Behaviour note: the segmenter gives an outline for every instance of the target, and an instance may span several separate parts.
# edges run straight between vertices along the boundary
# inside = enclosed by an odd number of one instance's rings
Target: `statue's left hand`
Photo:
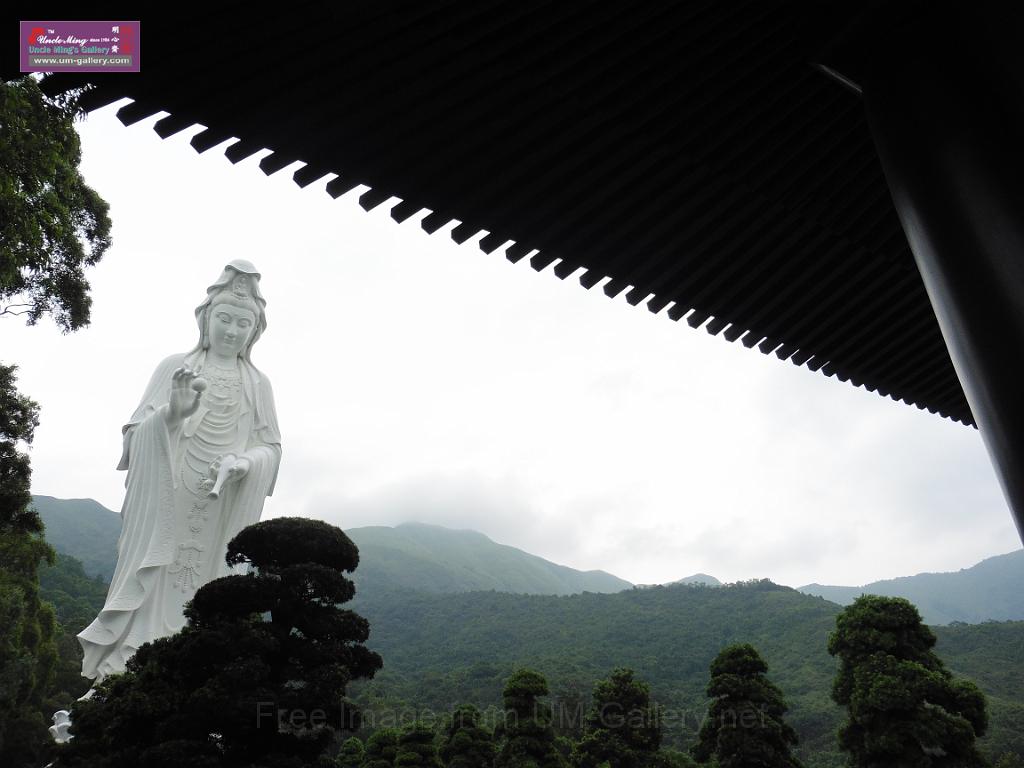
[[[251,465],[250,460],[244,456],[239,456],[235,461],[228,473],[230,481],[237,481],[245,477],[249,470]]]
[[[233,454],[225,454],[216,458],[210,466],[210,476],[201,487],[205,489],[208,485],[208,493],[211,498],[218,498],[224,487],[240,480],[248,473],[251,465],[250,459],[244,456],[237,457]]]

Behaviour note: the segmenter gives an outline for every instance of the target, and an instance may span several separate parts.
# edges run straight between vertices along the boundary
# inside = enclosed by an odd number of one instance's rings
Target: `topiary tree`
[[[365,748],[363,742],[357,737],[353,736],[344,741],[341,746],[335,761],[338,768],[360,768],[365,756]]]
[[[381,728],[369,737],[365,746],[365,753],[361,768],[393,768],[397,754],[400,732],[394,728]]]
[[[455,710],[445,724],[443,731],[443,739],[439,752],[441,758],[446,768],[492,768],[495,756],[494,734],[481,724],[481,714],[477,708],[471,705],[463,705]]]
[[[496,734],[502,745],[495,761],[495,768],[564,768],[567,762],[557,748],[551,721],[551,711],[549,705],[541,699],[548,695],[548,686],[544,677],[538,673],[527,669],[520,669],[507,680],[503,692],[505,722],[499,724]]]
[[[398,768],[442,768],[435,744],[435,734],[433,729],[422,723],[417,722],[408,726],[400,735],[397,748],[394,765]]]
[[[605,763],[612,768],[635,768],[650,765],[660,745],[662,737],[660,709],[650,702],[649,685],[636,680],[631,669],[615,669],[608,680],[597,681],[593,690],[592,705],[584,723],[584,734],[573,753],[573,762],[581,768],[597,768]]]
[[[836,629],[829,635],[828,650],[841,661],[833,686],[832,698],[847,709],[849,719],[839,730],[840,748],[848,753],[851,766],[899,765],[929,767],[986,765],[975,745],[975,739],[984,734],[988,723],[984,695],[972,682],[953,679],[933,650],[937,638],[923,622],[915,606],[903,598],[862,595],[836,617]]]
[[[371,677],[381,665],[381,657],[362,646],[370,630],[365,619],[338,606],[352,598],[355,586],[342,574],[358,565],[358,550],[341,530],[322,521],[280,517],[247,527],[228,544],[227,562],[248,567],[249,572],[220,578],[202,587],[185,609],[190,623],[179,634],[143,645],[129,661],[126,674],[112,676],[99,685],[91,700],[76,704],[72,712],[74,738],[58,765],[144,765],[297,766],[316,765],[339,730],[356,730],[360,724],[359,711],[345,699],[346,687],[353,678]]]
[[[711,678],[706,693],[713,700],[698,736],[698,742],[691,750],[694,757],[702,764],[714,758],[721,768],[746,768],[750,766],[763,766],[767,768],[800,768],[800,762],[789,752],[798,742],[796,733],[782,718],[787,709],[781,692],[766,676],[768,666],[754,647],[748,644],[734,644],[723,649],[710,665]]]

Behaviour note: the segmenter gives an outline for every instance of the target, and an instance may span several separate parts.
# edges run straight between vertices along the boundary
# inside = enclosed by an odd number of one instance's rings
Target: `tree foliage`
[[[129,661],[126,674],[112,676],[99,685],[90,700],[76,704],[72,712],[74,738],[58,763],[69,766],[201,765],[242,766],[316,766],[337,731],[358,729],[360,714],[345,697],[347,684],[355,678],[372,676],[381,665],[380,657],[363,646],[370,629],[365,619],[336,605],[352,597],[353,585],[340,572],[353,569],[359,560],[354,546],[339,530],[320,521],[280,518],[255,524],[242,532],[228,545],[228,561],[248,564],[253,569],[248,574],[225,576],[202,587],[185,609],[189,623],[179,634],[143,645]]]
[[[934,652],[935,636],[923,623],[916,608],[906,599],[864,595],[837,615],[835,631],[829,636],[828,651],[841,661],[831,692],[835,702],[847,708],[848,719],[839,732],[840,747],[849,754],[850,762],[855,768],[888,764],[924,768],[985,765],[975,746],[975,738],[984,734],[987,724],[985,697],[973,683],[954,679]]]
[[[60,709],[69,710],[73,702],[88,691],[91,682],[81,674],[83,651],[76,635],[93,620],[103,607],[109,586],[100,579],[87,576],[80,561],[58,551],[53,565],[41,568],[39,574],[40,598],[56,608],[58,662],[42,712],[45,717]]]
[[[766,676],[768,667],[756,649],[748,644],[734,644],[723,649],[710,665],[711,678],[706,693],[713,700],[692,752],[698,761],[705,762],[714,757],[721,768],[744,768],[755,765],[770,768],[799,768],[800,764],[789,750],[797,744],[797,734],[782,718],[787,709],[781,692]]]
[[[639,768],[650,765],[658,751],[662,738],[661,720],[659,707],[651,703],[649,685],[634,679],[633,670],[620,668],[613,671],[608,679],[599,681],[594,687],[591,707],[586,719],[584,735],[575,749],[573,762],[581,768],[597,768],[605,763],[613,768]]]
[[[38,569],[43,562],[53,564],[55,555],[43,537],[43,523],[31,507],[29,458],[23,447],[31,444],[38,421],[39,406],[16,389],[16,366],[0,365],[0,752],[5,766],[40,765],[52,746],[47,729],[49,723],[41,712],[57,666],[56,624],[53,606],[40,599]]]
[[[365,755],[365,747],[361,739],[354,736],[345,740],[342,744],[334,763],[340,768],[360,768]]]
[[[393,768],[397,754],[400,732],[397,728],[385,727],[375,731],[366,741],[364,756],[361,768]]]
[[[396,768],[442,768],[435,744],[435,735],[433,729],[423,723],[417,722],[411,724],[401,733],[398,742],[394,764]]]
[[[8,306],[0,308],[0,313],[25,314],[32,325],[45,313],[50,313],[59,327],[68,332],[88,324],[91,304],[84,268],[96,264],[111,244],[109,206],[84,180],[78,168],[81,158],[80,140],[72,124],[77,113],[75,95],[56,100],[46,98],[32,76],[0,84],[0,301]]]
[[[43,532],[43,524],[37,513],[31,507],[31,471],[29,455],[21,447],[31,445],[39,420],[39,405],[18,391],[16,385],[17,366],[0,364],[0,533],[23,532],[37,534]]]
[[[542,699],[549,694],[547,682],[543,676],[533,670],[519,669],[507,680],[503,692],[504,711],[505,718],[496,735],[501,743],[495,762],[495,768],[564,768],[566,760],[558,749],[552,723],[551,707]]]
[[[443,729],[443,738],[439,753],[446,768],[492,768],[495,756],[495,746],[493,734],[481,724],[481,712],[474,705],[464,705],[457,708],[447,720]]]

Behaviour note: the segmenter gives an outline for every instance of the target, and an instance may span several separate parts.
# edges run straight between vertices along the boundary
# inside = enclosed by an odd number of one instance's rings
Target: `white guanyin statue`
[[[183,607],[199,587],[230,572],[225,562],[226,545],[242,528],[259,520],[266,497],[273,493],[282,449],[270,381],[251,363],[250,351],[267,326],[257,270],[245,259],[229,263],[195,312],[199,328],[199,343],[189,353],[172,355],[158,366],[133,416],[123,428],[123,454],[118,468],[127,472],[117,563],[105,604],[97,618],[78,635],[84,654],[82,674],[98,683],[108,675],[125,671],[125,663],[142,644],[178,632],[184,625]]]

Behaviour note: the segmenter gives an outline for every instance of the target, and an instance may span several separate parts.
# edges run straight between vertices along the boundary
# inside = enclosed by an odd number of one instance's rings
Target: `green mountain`
[[[841,605],[848,605],[863,593],[906,598],[917,605],[926,623],[937,625],[959,622],[976,623],[984,621],[1024,620],[1024,549],[1006,554],[988,558],[973,566],[956,572],[926,573],[875,582],[858,587],[811,584],[798,588],[801,592],[822,597]]]
[[[672,582],[672,584],[704,584],[710,586],[722,586],[722,582],[713,576],[702,573],[698,573]]]
[[[58,551],[72,556],[81,562],[87,576],[99,576],[107,582],[112,578],[117,556],[117,543],[121,529],[121,516],[91,499],[59,499],[48,496],[33,495],[33,504],[40,515],[46,527],[45,535],[49,543]]]
[[[758,648],[770,666],[769,675],[783,690],[791,710],[787,717],[801,736],[800,754],[808,768],[837,768],[844,762],[835,745],[835,734],[844,714],[829,698],[837,662],[826,653],[827,639],[840,608],[833,603],[764,581],[712,588],[704,585],[677,585],[639,588],[612,594],[581,594],[569,596],[519,595],[491,592],[438,595],[399,591],[358,596],[352,607],[368,619],[372,630],[368,645],[381,654],[386,664],[374,679],[353,689],[374,723],[383,723],[397,712],[443,713],[460,703],[473,703],[482,708],[499,705],[503,681],[520,665],[536,669],[548,678],[555,699],[556,723],[571,733],[576,702],[586,698],[594,683],[618,666],[628,666],[651,685],[652,696],[666,708],[666,741],[681,748],[693,742],[708,703],[704,694],[710,661],[727,643],[750,642]],[[981,745],[993,758],[1011,749],[1024,756],[1024,736],[1018,727],[1024,712],[1024,621],[938,628],[938,652],[952,671],[975,680],[988,696],[992,726]]]
[[[580,571],[551,562],[513,547],[496,543],[483,534],[469,530],[453,530],[439,526],[416,523],[406,523],[393,527],[374,526],[350,529],[345,531],[360,549],[360,565],[354,576],[358,590],[375,592],[394,589],[412,589],[424,592],[443,593],[492,590],[511,593],[564,595],[585,592],[618,592],[634,585],[603,571]]]
[[[360,549],[363,561],[355,577],[360,590],[416,589],[427,592],[457,592],[489,590],[529,594],[570,594],[580,592],[614,592],[630,588],[632,584],[603,571],[580,571],[551,562],[513,547],[496,543],[481,533],[416,523],[406,523],[393,528],[380,526],[354,528],[346,531]],[[46,525],[46,538],[57,550],[81,561],[88,576],[99,574],[109,582],[116,563],[116,546],[121,524],[120,516],[91,500],[63,500],[45,496],[33,496],[34,503]]]

